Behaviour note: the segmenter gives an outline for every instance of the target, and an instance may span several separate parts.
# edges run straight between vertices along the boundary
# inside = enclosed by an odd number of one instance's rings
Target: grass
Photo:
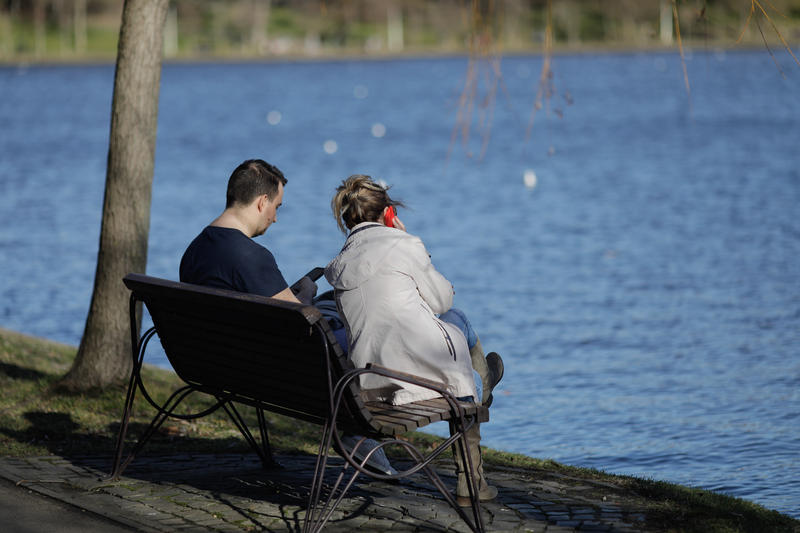
[[[77,350],[72,347],[0,329],[0,449],[5,456],[74,455],[112,455],[125,395],[124,386],[93,393],[77,395],[58,392],[53,386],[70,366]],[[800,532],[800,521],[750,502],[721,494],[659,481],[607,474],[597,470],[574,467],[553,462],[486,448],[484,456],[489,470],[513,470],[519,475],[529,476],[532,481],[552,479],[560,484],[580,488],[581,494],[601,500],[606,497],[641,511],[652,530],[676,532]],[[182,451],[252,453],[233,425],[221,411],[190,423],[168,421],[147,446],[145,453],[154,454]],[[319,427],[277,415],[268,415],[271,445],[279,454],[315,454],[320,433]],[[152,396],[164,400],[180,383],[173,372],[149,366],[143,372]],[[135,437],[147,425],[154,414],[153,409],[138,397],[129,435]],[[422,449],[432,449],[442,442],[442,438],[418,432],[403,436]],[[194,412],[210,404],[209,398],[189,396],[186,409]],[[242,412],[249,421],[255,420],[254,414],[245,408]]]

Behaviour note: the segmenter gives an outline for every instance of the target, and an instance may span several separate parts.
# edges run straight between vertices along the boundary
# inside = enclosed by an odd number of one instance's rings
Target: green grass
[[[5,456],[72,455],[112,455],[125,395],[124,386],[88,394],[64,394],[53,386],[70,367],[76,348],[0,329],[0,449]],[[613,475],[598,471],[486,448],[484,455],[488,470],[512,470],[535,481],[551,479],[562,485],[574,486],[582,496],[600,500],[607,498],[646,514],[650,529],[674,532],[800,532],[800,521],[747,501],[708,491],[652,480]],[[155,454],[179,451],[252,453],[224,413],[219,412],[191,422],[168,421],[147,446],[145,453]],[[316,454],[320,427],[277,415],[268,415],[271,445],[280,454]],[[163,401],[181,383],[173,372],[148,366],[143,374],[151,394]],[[152,408],[138,395],[129,436],[134,439],[155,414]],[[403,436],[421,449],[430,450],[440,445],[442,438],[417,432]],[[210,404],[210,398],[199,395],[187,398],[186,411],[196,411]],[[254,412],[243,407],[244,417],[254,423]]]

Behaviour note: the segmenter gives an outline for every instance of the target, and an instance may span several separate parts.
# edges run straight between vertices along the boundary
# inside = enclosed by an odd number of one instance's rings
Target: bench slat
[[[227,344],[223,341],[200,334],[190,338],[190,332],[175,328],[164,328],[168,329],[161,338],[162,344],[171,354],[178,364],[185,362],[190,368],[199,361],[208,361],[215,364],[239,369],[247,372],[254,368],[266,367],[281,371],[289,371],[304,370],[304,375],[326,376],[323,365],[320,364],[319,341],[306,346],[298,345],[293,349],[285,345],[267,345],[265,341],[259,344]]]
[[[259,379],[262,374],[254,373],[250,375],[248,381],[243,381],[242,374],[210,363],[198,364],[198,371],[181,375],[181,378],[190,383],[202,385],[204,390],[210,390],[251,397],[258,400],[292,409],[308,411],[316,413],[327,413],[329,409],[328,402],[328,397],[324,388],[310,388],[297,382],[269,380],[269,378]],[[213,381],[206,377],[211,371],[217,375]]]
[[[228,314],[201,315],[193,314],[190,310],[179,308],[157,310],[151,313],[155,322],[159,322],[176,327],[182,327],[190,331],[229,340],[233,342],[250,342],[255,343],[267,338],[274,338],[287,344],[294,342],[301,342],[310,336],[311,327],[306,323],[295,323],[284,321],[269,324]]]
[[[489,422],[489,409],[482,405],[463,402],[459,402],[459,405],[464,409],[466,416],[473,416],[477,414],[479,422]],[[443,398],[436,398],[434,399],[426,400],[414,403],[419,405],[430,406],[434,408],[439,408],[449,410],[448,402]]]
[[[402,405],[402,408],[411,411],[427,417],[430,419],[430,423],[446,420],[450,417],[449,406],[441,407],[433,407],[422,405],[417,402],[413,402],[415,403]]]
[[[129,289],[136,292],[138,297],[146,302],[153,299],[168,300],[178,300],[191,305],[200,303],[213,309],[248,309],[253,316],[273,316],[280,320],[291,314],[299,315],[311,325],[322,319],[321,313],[312,306],[293,303],[257,295],[172,281],[140,274],[132,273],[124,276],[123,281]]]
[[[380,433],[386,435],[394,436],[418,429],[418,426],[412,422],[401,418],[396,418],[384,415],[380,415],[376,416],[373,416],[369,424]]]
[[[398,410],[397,406],[394,406],[382,403],[370,403],[366,406],[373,416],[401,414],[405,418],[415,421],[418,427],[422,427],[431,423],[445,419],[447,414],[440,411],[435,411],[410,404],[405,404],[399,407],[403,410]]]

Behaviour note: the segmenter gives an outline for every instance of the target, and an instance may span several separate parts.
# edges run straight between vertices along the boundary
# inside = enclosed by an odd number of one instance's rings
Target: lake
[[[438,269],[455,284],[457,305],[468,313],[486,348],[501,353],[507,368],[483,435],[487,446],[611,472],[666,480],[736,495],[800,518],[800,127],[800,69],[784,53],[776,51],[785,79],[767,52],[694,51],[686,57],[691,93],[686,91],[678,52],[554,57],[553,97],[536,115],[530,137],[526,134],[538,86],[541,56],[506,57],[493,106],[483,85],[476,98],[469,138],[451,143],[467,66],[465,58],[280,63],[170,64],[163,69],[148,265],[150,275],[174,279],[186,244],[223,209],[227,176],[241,160],[259,156],[280,167],[289,179],[278,222],[257,240],[271,249],[289,282],[335,256],[343,241],[328,208],[334,187],[351,173],[365,173],[386,181],[410,208],[399,212],[410,231],[422,237]],[[0,67],[0,326],[77,345],[88,309],[95,267],[104,184],[113,75],[113,66]],[[478,120],[492,118],[488,138]],[[156,351],[150,362],[167,365]]]

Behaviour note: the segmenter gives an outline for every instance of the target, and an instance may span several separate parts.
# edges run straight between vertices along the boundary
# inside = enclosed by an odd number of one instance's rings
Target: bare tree
[[[129,272],[144,272],[146,266],[150,211],[164,27],[169,0],[126,0],[123,9],[115,76],[105,192],[98,258],[92,299],[84,333],[73,366],[60,383],[63,388],[76,391],[101,388],[124,381],[129,375],[131,367],[128,309],[128,293],[122,282],[122,277]]]
[[[70,13],[65,3],[65,0],[55,0],[52,4],[55,14],[58,28],[59,44],[59,55],[66,55],[70,48],[71,34],[72,30],[69,17]]]
[[[46,6],[44,0],[34,0],[33,5],[34,44],[34,53],[37,57],[45,55],[46,50]]]
[[[256,55],[264,55],[266,51],[268,42],[267,25],[270,13],[271,0],[251,0],[251,4],[248,13],[250,20],[250,50]]]
[[[87,0],[74,0],[73,6],[74,46],[76,54],[84,54],[87,49]]]

